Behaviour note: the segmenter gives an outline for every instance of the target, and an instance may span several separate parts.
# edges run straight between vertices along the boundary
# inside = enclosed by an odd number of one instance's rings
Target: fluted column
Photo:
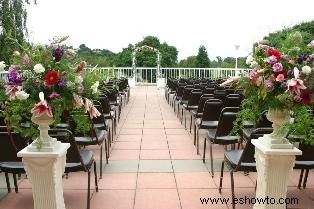
[[[31,152],[26,148],[22,150],[17,155],[24,158],[22,160],[27,174],[30,181],[32,185],[34,206],[35,209],[65,209],[63,194],[62,181],[62,176],[64,172],[66,160],[66,154],[67,150],[71,145],[67,143],[61,143],[59,147],[53,152]]]
[[[286,204],[278,204],[280,199],[281,198],[286,199],[287,189],[288,183],[291,172],[292,172],[295,160],[295,155],[301,155],[302,153],[299,149],[295,148],[289,149],[272,149],[268,147],[263,144],[261,139],[253,140],[252,142],[255,146],[255,155],[257,171],[257,183],[256,198],[267,200],[264,205],[258,202],[254,205],[253,209],[286,209]]]

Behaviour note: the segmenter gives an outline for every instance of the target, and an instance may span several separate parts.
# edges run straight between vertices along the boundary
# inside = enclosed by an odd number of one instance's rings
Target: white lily
[[[83,80],[82,76],[79,75],[75,77],[75,83],[80,84],[82,84]]]
[[[100,81],[96,81],[91,87],[92,91],[92,94],[96,94],[98,92],[99,82]]]
[[[5,62],[3,61],[1,61],[0,64],[0,71],[4,71],[4,70],[6,66]]]

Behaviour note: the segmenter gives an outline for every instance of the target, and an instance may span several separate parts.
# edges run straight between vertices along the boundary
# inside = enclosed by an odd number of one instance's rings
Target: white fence
[[[97,68],[97,70],[101,72],[106,74],[111,77],[124,77],[133,78],[137,84],[150,84],[155,85],[160,77],[161,78],[166,78],[162,80],[166,80],[168,78],[188,78],[192,77],[197,78],[213,78],[211,79],[220,78],[227,78],[246,72],[250,71],[250,69],[221,68],[160,68],[159,77],[157,79],[157,67],[137,67],[134,69],[131,67],[118,67],[112,68]]]

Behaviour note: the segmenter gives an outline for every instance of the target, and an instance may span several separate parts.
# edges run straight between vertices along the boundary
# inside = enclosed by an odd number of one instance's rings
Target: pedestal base
[[[71,145],[68,143],[61,143],[59,147],[53,152],[32,152],[28,151],[28,147],[25,148],[18,153],[18,157],[23,157],[22,161],[29,179],[32,185],[34,205],[34,209],[65,209],[64,198],[63,200],[62,177],[64,171],[66,160],[66,154],[67,150]]]
[[[55,138],[51,138],[51,140],[49,141],[39,142],[37,139],[30,144],[31,145],[27,147],[27,151],[32,152],[53,152],[59,149],[61,142],[56,140]]]
[[[271,135],[272,134],[266,134],[258,139],[266,146],[271,149],[291,149],[293,148],[293,144],[289,143],[289,141],[288,140],[284,138],[280,138],[275,140],[274,139]]]
[[[299,149],[295,148],[289,149],[272,149],[268,147],[263,144],[261,138],[256,140],[252,140],[252,142],[255,146],[255,155],[257,171],[257,183],[256,198],[267,200],[266,199],[274,198],[271,201],[276,203],[272,205],[270,201],[261,204],[256,203],[253,208],[256,209],[286,209],[286,204],[276,204],[281,200],[286,198],[287,188],[289,178],[293,168],[295,159],[295,155],[301,155],[302,153]]]

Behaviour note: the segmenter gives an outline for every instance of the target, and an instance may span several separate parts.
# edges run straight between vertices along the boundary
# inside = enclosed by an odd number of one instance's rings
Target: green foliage
[[[196,66],[196,56],[191,56],[187,57],[187,58],[180,61],[178,65],[178,67],[191,68],[195,68]]]
[[[264,37],[264,39],[269,41],[270,45],[274,46],[276,48],[282,48],[285,42],[287,35],[293,33],[291,32],[299,31],[301,34],[303,38],[303,42],[306,44],[307,44],[313,40],[314,40],[314,19],[313,21],[301,23],[302,24],[298,24],[290,28],[286,28],[282,30],[272,33],[271,32],[268,36]]]
[[[114,58],[116,55],[116,54],[106,49],[92,49],[88,48],[85,44],[81,44],[79,47],[79,49],[77,51],[77,56],[78,60],[84,60],[89,64],[93,66],[106,67],[111,66],[113,63]]]
[[[204,45],[201,45],[199,48],[198,55],[196,57],[196,67],[202,68],[206,68],[210,67],[210,61],[208,57],[207,51]]]
[[[26,23],[27,19],[27,13],[24,5],[31,3],[26,0],[2,0],[0,3],[0,28],[2,29],[2,33],[0,33],[0,60],[6,62],[4,63],[10,64],[10,56],[14,50],[21,50],[20,46],[21,47],[24,43],[24,38],[27,33]],[[36,4],[36,1],[33,2]]]

